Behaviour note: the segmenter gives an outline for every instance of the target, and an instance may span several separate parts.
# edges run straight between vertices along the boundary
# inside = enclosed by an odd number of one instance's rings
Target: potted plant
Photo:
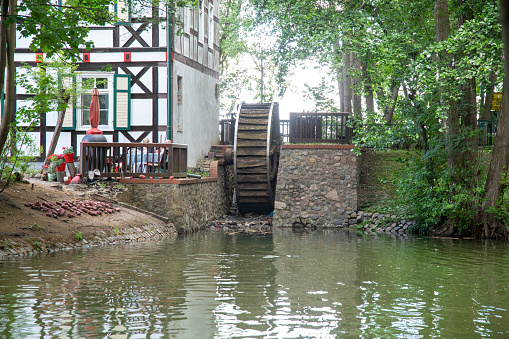
[[[56,172],[56,165],[52,162],[47,168],[48,181],[52,181],[56,180],[57,175]]]
[[[64,158],[66,163],[72,163],[74,160],[74,151],[72,146],[68,146],[70,147],[63,147],[63,152]]]
[[[65,161],[62,155],[57,155],[53,154],[50,159],[51,159],[52,164],[55,164],[57,173],[58,172],[62,172],[65,171]]]

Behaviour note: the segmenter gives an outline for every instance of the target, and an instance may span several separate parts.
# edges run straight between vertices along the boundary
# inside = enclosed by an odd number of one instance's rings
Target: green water
[[[331,231],[316,231],[308,233],[294,233],[290,230],[282,230],[271,236],[229,236],[222,233],[205,232],[169,241],[110,247],[94,248],[29,257],[0,259],[0,338],[351,338],[429,338],[508,337],[509,330],[509,247],[506,243],[418,238],[404,239]]]

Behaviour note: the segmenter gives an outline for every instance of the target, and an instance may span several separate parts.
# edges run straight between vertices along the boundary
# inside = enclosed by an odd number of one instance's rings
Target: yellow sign
[[[499,111],[501,107],[502,95],[502,93],[494,93],[491,110],[494,111]]]

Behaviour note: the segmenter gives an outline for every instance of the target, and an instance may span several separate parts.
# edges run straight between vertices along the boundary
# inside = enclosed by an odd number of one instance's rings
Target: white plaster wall
[[[56,154],[62,154],[63,152],[63,147],[67,147],[71,146],[71,133],[69,132],[62,131],[60,135],[56,146],[54,152]],[[52,130],[53,132],[53,128],[49,128],[47,133],[46,134],[46,144],[44,147],[44,152],[47,152],[51,143],[53,135]],[[78,144],[79,146],[79,141]]]
[[[153,126],[152,115],[153,110],[152,107],[152,99],[131,99],[131,126]],[[159,115],[163,114],[159,108]]]
[[[202,159],[209,151],[211,146],[218,143],[219,133],[219,101],[215,96],[215,86],[219,81],[194,69],[179,62],[174,62],[174,68],[173,87],[174,93],[173,110],[173,121],[172,130],[174,143],[188,144],[188,166],[192,167],[196,165],[197,160]],[[183,76],[183,132],[177,132],[177,118],[176,116],[178,108],[177,103],[177,76]]]

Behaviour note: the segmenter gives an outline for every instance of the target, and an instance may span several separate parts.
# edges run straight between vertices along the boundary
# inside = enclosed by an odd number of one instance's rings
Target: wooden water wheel
[[[235,184],[237,205],[240,213],[254,212],[260,214],[267,214],[273,212],[281,141],[279,126],[279,116],[278,103],[248,104],[242,102],[239,106],[235,130],[234,153]]]

